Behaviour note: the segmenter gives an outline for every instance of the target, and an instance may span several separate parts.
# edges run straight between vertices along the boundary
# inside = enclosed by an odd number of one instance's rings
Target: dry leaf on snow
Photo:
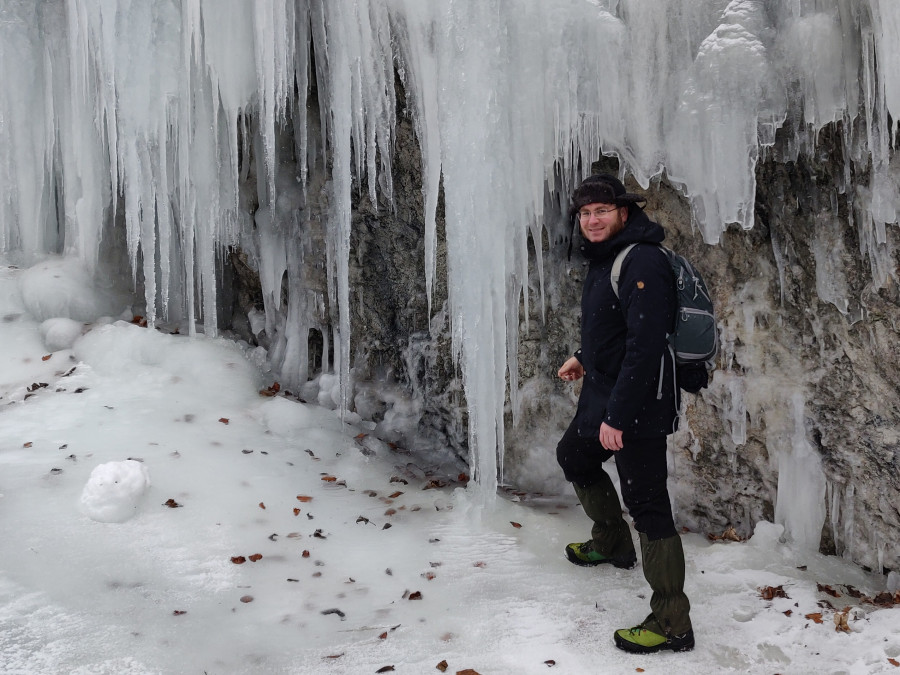
[[[846,607],[843,611],[839,612],[834,615],[835,631],[838,632],[844,632],[848,633],[852,631],[848,623],[848,617],[850,608]]]
[[[830,586],[822,584],[817,583],[817,589],[819,592],[823,592],[833,597],[838,598],[842,596]]]
[[[758,590],[761,598],[765,600],[771,600],[774,598],[778,597],[790,599],[781,585],[776,587],[771,586],[763,587],[759,587]]]

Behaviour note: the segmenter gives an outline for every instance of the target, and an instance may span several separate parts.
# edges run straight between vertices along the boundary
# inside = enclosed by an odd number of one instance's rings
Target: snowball
[[[81,505],[84,513],[94,520],[100,522],[124,522],[135,514],[140,501],[150,484],[149,472],[142,463],[134,460],[104,463],[94,468],[81,496]]]
[[[55,351],[71,348],[77,338],[82,334],[83,324],[68,318],[52,318],[45,321],[41,324],[40,329],[41,335],[48,350]]]
[[[784,534],[784,526],[766,521],[761,521],[756,524],[753,535],[749,541],[750,544],[759,548],[774,550],[779,544]]]

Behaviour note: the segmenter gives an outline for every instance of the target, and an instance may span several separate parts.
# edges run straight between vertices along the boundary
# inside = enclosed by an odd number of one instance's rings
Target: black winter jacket
[[[667,335],[673,330],[676,305],[674,274],[666,256],[657,246],[666,237],[662,227],[649,219],[640,208],[632,207],[624,229],[608,241],[595,243],[582,240],[581,250],[590,262],[582,297],[581,348],[576,354],[586,372],[575,418],[579,436],[597,438],[602,421],[623,432],[623,440],[664,436],[677,430],[680,396],[675,382],[673,357],[669,353]],[[614,293],[610,279],[611,270],[617,253],[630,243],[638,243],[624,258],[619,281],[619,299]]]

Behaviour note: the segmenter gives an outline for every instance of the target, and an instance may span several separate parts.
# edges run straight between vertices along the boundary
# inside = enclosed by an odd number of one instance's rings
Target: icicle
[[[775,511],[775,522],[785,525],[785,533],[802,549],[817,550],[820,543],[822,527],[825,519],[825,503],[826,481],[820,457],[808,441],[805,423],[805,402],[801,392],[794,392],[791,398],[793,417],[793,431],[785,430],[787,447],[778,447],[778,439],[774,439],[778,454],[778,484]]]

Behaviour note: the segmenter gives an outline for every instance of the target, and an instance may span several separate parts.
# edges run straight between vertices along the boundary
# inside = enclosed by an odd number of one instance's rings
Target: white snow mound
[[[80,503],[84,513],[94,521],[109,523],[121,523],[132,517],[136,512],[142,497],[150,485],[149,471],[142,463],[134,460],[103,463],[94,468],[89,479],[82,492]]]
[[[84,327],[83,323],[62,317],[48,319],[41,324],[40,331],[45,344],[48,350],[53,351],[57,351],[71,348],[77,338],[81,336]]]
[[[79,321],[92,321],[106,314],[117,314],[120,308],[109,294],[99,289],[91,276],[78,259],[72,258],[49,258],[22,272],[19,281],[19,286],[24,305],[28,312],[40,321],[56,317],[64,317]]]

